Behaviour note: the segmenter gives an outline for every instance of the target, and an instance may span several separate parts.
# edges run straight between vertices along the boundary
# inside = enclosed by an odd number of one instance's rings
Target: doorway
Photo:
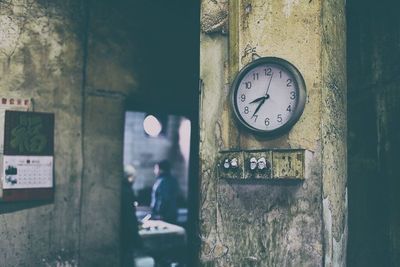
[[[155,179],[153,171],[154,164],[161,159],[169,159],[171,164],[171,170],[178,179],[181,193],[178,201],[179,211],[177,225],[184,228],[186,236],[184,265],[177,266],[197,266],[199,241],[197,228],[198,222],[198,196],[199,192],[198,163],[199,128],[198,124],[199,106],[198,102],[200,27],[200,1],[183,1],[175,0],[169,1],[154,0],[150,1],[136,1],[131,5],[135,6],[132,16],[132,35],[136,37],[131,48],[136,51],[135,70],[138,85],[135,91],[127,98],[125,119],[126,125],[134,122],[139,139],[133,136],[130,140],[136,144],[131,146],[131,150],[141,146],[150,151],[140,153],[130,159],[125,149],[124,164],[136,164],[138,178],[142,175],[134,189],[138,199],[138,219],[143,219],[148,209],[151,199],[151,187]],[[150,132],[146,130],[145,121],[150,122]],[[160,126],[160,132],[151,132]],[[130,145],[125,141],[125,148]],[[125,140],[128,135],[125,131]],[[150,142],[154,147],[149,146]]]
[[[191,123],[189,119],[183,116],[159,114],[135,111],[126,111],[125,116],[124,143],[124,155],[123,160],[126,177],[130,176],[132,180],[131,188],[134,196],[135,206],[135,214],[138,221],[138,232],[141,245],[136,252],[137,267],[144,260],[143,256],[152,256],[156,262],[164,264],[159,266],[189,266],[188,252],[193,248],[188,245],[188,240],[193,241],[187,237],[193,230],[193,220],[189,220],[189,210],[193,212],[191,202],[195,202],[191,192],[189,196],[189,181],[197,176],[189,173],[191,134]],[[155,166],[161,166],[161,162],[167,163],[170,170],[166,175],[155,172]],[[178,186],[173,190],[159,184],[171,185],[173,180]],[[166,210],[173,210],[172,218],[166,218],[171,213]]]

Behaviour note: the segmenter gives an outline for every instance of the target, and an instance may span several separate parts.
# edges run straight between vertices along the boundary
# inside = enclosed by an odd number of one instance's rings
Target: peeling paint
[[[292,11],[292,9],[295,7],[293,6],[298,4],[300,0],[285,0],[284,2],[283,11],[283,12],[287,18],[288,17],[291,15]]]
[[[252,7],[251,3],[250,3],[246,5],[245,9],[245,13],[247,14],[251,13],[252,9]]]
[[[216,259],[223,257],[229,252],[229,248],[221,242],[222,241],[218,238],[217,233],[213,232],[208,236],[208,238],[201,237],[203,252],[201,256],[201,260],[206,262],[215,260]]]
[[[206,33],[216,33],[214,32],[227,33],[228,13],[228,2],[230,1],[224,0],[205,0],[207,1],[202,1],[201,6],[201,20],[200,22],[201,30]]]
[[[325,266],[332,266],[332,253],[333,255],[332,249],[333,251],[332,244],[332,214],[329,199],[324,197],[323,202],[323,211],[324,231],[324,250],[326,255],[328,255],[325,260]]]
[[[325,242],[324,240],[325,248],[324,246],[325,256],[325,266],[346,266],[346,255],[341,252],[346,251],[347,245],[347,223],[345,223],[345,227],[343,232],[341,233],[339,238],[333,237],[333,225],[332,210],[331,212],[332,206],[328,198],[324,198],[323,201],[323,208],[324,230],[324,236]],[[347,188],[346,190],[344,202],[345,204],[344,209],[347,210]]]
[[[20,28],[18,24],[8,16],[6,15],[0,15],[0,51],[5,55],[11,55],[14,50],[16,45],[19,38]]]
[[[333,253],[334,251],[333,260],[333,266],[346,266],[347,261],[345,260],[347,259],[346,254],[348,253],[343,253],[343,251],[347,252],[348,229],[347,217],[347,213],[346,216],[344,224],[345,225],[344,230],[339,239],[334,238],[333,243]],[[348,208],[348,192],[346,187],[345,200],[344,199],[345,204],[344,208],[347,212]]]
[[[47,258],[42,259],[42,261],[45,267],[78,267],[78,261],[75,259],[70,259],[66,252],[65,251],[61,251],[61,254],[56,255],[51,257],[53,259],[45,259]]]

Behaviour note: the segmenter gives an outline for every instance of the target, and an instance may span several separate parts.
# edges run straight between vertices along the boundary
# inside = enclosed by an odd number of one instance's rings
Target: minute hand
[[[263,98],[259,105],[257,107],[255,111],[252,116],[253,118],[255,115],[259,110],[264,103],[267,98]]]
[[[268,93],[270,86],[274,73],[272,73],[271,77],[266,90],[265,96],[268,96]]]

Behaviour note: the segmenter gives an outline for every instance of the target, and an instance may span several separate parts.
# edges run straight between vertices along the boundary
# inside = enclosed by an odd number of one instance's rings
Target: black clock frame
[[[294,125],[298,121],[302,114],[304,110],[307,95],[305,82],[300,72],[294,65],[287,61],[281,58],[273,57],[263,57],[255,60],[251,62],[242,68],[237,75],[231,86],[230,94],[231,106],[236,119],[240,126],[254,134],[265,137],[275,137],[287,133]],[[290,119],[284,124],[280,127],[272,130],[263,130],[255,128],[248,124],[242,117],[238,109],[236,102],[237,92],[243,78],[246,74],[254,68],[258,66],[265,64],[275,64],[280,66],[292,74],[294,78],[294,82],[297,86],[296,87],[296,92],[297,96],[296,103],[296,107]]]

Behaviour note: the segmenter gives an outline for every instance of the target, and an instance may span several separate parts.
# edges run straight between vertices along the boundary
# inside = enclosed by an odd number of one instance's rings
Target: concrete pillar
[[[130,33],[134,23],[130,18],[134,7],[123,2],[107,1],[91,1],[86,7],[86,17],[88,21],[86,38],[87,42],[85,62],[85,77],[83,93],[84,107],[83,129],[84,133],[83,153],[84,173],[81,186],[82,194],[80,228],[81,226],[80,245],[80,266],[119,266],[120,226],[120,197],[123,163],[123,142],[125,99],[135,88],[136,82],[132,65],[134,49],[132,47],[133,33]]]
[[[200,256],[203,266],[345,266],[347,233],[346,144],[346,78],[345,55],[345,1],[299,1],[295,0],[277,1],[248,0],[230,1],[220,0],[216,1],[202,1],[201,26],[201,40],[200,159],[201,194],[200,199],[200,235],[202,242]],[[294,127],[286,134],[274,139],[260,138],[238,129],[230,109],[228,97],[231,82],[238,71],[251,60],[253,55],[281,57],[294,64],[301,71],[306,83],[308,97],[303,115]],[[302,148],[312,151],[313,156],[308,165],[310,169],[304,182],[295,184],[263,183],[231,183],[218,177],[216,168],[218,152],[227,149],[251,149],[286,148]]]

